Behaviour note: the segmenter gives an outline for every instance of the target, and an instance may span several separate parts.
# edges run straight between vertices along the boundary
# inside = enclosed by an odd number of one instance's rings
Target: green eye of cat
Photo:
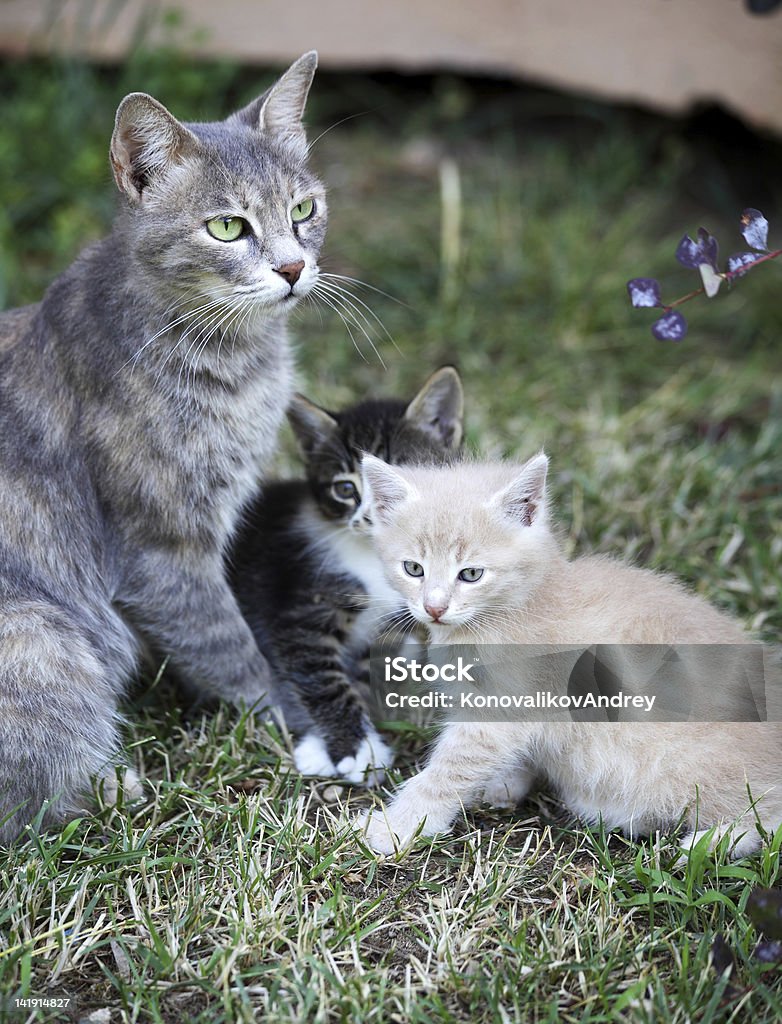
[[[460,571],[458,575],[458,579],[464,582],[473,583],[481,579],[484,573],[484,568],[469,567]]]
[[[291,212],[291,219],[293,223],[301,223],[309,219],[313,216],[315,208],[315,204],[313,199],[309,198],[302,201],[298,204],[292,207]]]
[[[331,488],[333,496],[340,500],[354,500],[359,498],[358,491],[354,482],[350,480],[338,480],[333,483]]]
[[[216,239],[225,242],[230,242],[236,240],[242,236],[245,232],[247,225],[245,220],[239,217],[222,216],[213,218],[206,222],[206,228],[210,235]]]
[[[414,561],[403,561],[403,567],[406,574],[412,577],[424,577],[424,570],[421,564]]]

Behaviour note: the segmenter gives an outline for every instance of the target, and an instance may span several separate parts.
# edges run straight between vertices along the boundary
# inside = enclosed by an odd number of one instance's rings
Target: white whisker
[[[207,347],[211,338],[218,332],[230,331],[235,324],[239,316],[245,311],[246,303],[251,300],[244,299],[233,305],[228,306],[224,313],[208,330],[200,344],[189,367],[185,383],[185,391],[189,385],[194,385],[200,359]]]
[[[367,303],[344,287],[331,280],[328,280],[319,282],[324,286],[336,291],[352,305],[357,304],[369,314],[393,345],[394,339],[380,318],[371,308]],[[334,275],[321,275],[326,278],[330,278]]]
[[[341,319],[357,351],[366,360],[352,333],[351,326],[361,332],[369,344],[384,369],[387,369],[386,365],[373,341],[368,329],[358,318],[355,313],[347,304],[344,298],[331,291],[327,291],[323,282],[317,282],[311,291],[316,295],[327,305],[334,310]]]
[[[335,312],[340,318],[357,352],[364,361],[369,362],[357,343],[348,321],[336,304],[318,292],[317,287],[313,289],[313,294],[317,294],[321,301]]]
[[[182,332],[176,344],[166,355],[159,369],[155,382],[159,384],[166,366],[183,342],[187,340],[192,331],[197,331],[185,355],[185,359],[206,328],[218,317],[222,315],[223,307],[227,304],[224,298],[216,309],[209,309],[202,313],[199,318]]]
[[[200,344],[205,331],[210,331],[207,340],[211,333],[210,329],[215,323],[219,326],[232,307],[223,302],[220,308],[205,315],[197,325],[199,329],[182,358],[177,379],[176,392],[179,393],[180,389],[182,374],[186,366],[190,367],[189,356],[193,349],[200,350]],[[185,331],[176,348],[190,331]],[[185,391],[187,391],[188,378],[185,380]]]
[[[413,308],[393,295],[359,279],[350,276],[321,271],[320,277],[328,279],[346,282],[365,288],[385,297],[391,301],[408,309]]]
[[[362,332],[374,349],[371,334],[376,328],[359,307],[353,302],[349,296],[340,289],[320,281],[320,295],[328,294],[332,300],[340,304],[341,309],[349,316],[351,320]],[[370,311],[386,337],[398,352],[400,351],[393,338],[379,319]]]
[[[360,111],[346,116],[331,125],[323,131],[311,142],[307,146],[307,155],[309,155],[316,144],[326,135],[335,128],[352,119],[365,115],[369,111]]]
[[[114,376],[118,375],[129,363],[135,363],[144,351],[160,337],[181,324],[218,305],[225,300],[225,296],[217,298],[213,298],[208,302],[201,305],[182,314],[159,329],[130,357],[119,367]]]

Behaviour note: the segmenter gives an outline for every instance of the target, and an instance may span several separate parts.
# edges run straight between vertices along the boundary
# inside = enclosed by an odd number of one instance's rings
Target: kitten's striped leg
[[[303,774],[345,778],[355,784],[375,785],[382,781],[385,769],[392,764],[393,753],[374,728],[356,683],[346,671],[344,645],[346,637],[339,613],[333,609],[300,609],[295,619],[284,625],[285,642],[277,645],[275,653],[287,676],[316,725],[316,731],[308,733],[301,739],[294,752],[295,764]]]
[[[394,750],[386,744],[375,728],[368,713],[365,720],[365,734],[364,738],[352,757],[347,757],[337,766],[343,776],[350,778],[357,776],[364,779],[367,786],[373,787],[379,785],[384,781],[387,769],[392,766],[394,758]],[[351,677],[355,688],[362,696],[362,701],[370,695],[370,648],[366,647],[351,663]]]
[[[362,783],[370,787],[378,786],[384,781],[387,768],[393,766],[394,750],[386,744],[369,720],[366,721],[366,735],[352,756],[347,756],[336,764],[337,774],[355,784]]]

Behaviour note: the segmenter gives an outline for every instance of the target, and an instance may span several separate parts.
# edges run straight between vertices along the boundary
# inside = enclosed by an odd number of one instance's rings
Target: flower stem
[[[776,258],[782,255],[782,248],[761,255],[757,259],[732,271],[727,271],[720,275],[725,281],[729,282],[738,277],[743,275],[750,269],[758,265]],[[676,307],[704,293],[705,289],[701,287],[667,304],[662,307],[665,312],[671,311]]]

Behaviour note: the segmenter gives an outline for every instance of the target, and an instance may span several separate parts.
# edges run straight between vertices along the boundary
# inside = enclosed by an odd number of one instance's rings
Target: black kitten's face
[[[361,503],[361,459],[367,452],[390,464],[415,464],[436,465],[452,459],[462,444],[463,396],[460,378],[452,367],[443,367],[432,375],[409,404],[395,399],[383,399],[361,402],[338,413],[330,413],[297,395],[287,413],[298,439],[306,461],[307,477],[320,512],[329,521],[361,528],[364,520],[358,511]]]
[[[328,520],[350,522],[361,502],[361,457],[368,452],[391,464],[439,464],[454,454],[451,450],[404,418],[408,407],[403,402],[394,400],[377,400],[359,404],[333,416],[335,427],[329,436],[325,437],[308,452],[307,475],[319,510]]]

